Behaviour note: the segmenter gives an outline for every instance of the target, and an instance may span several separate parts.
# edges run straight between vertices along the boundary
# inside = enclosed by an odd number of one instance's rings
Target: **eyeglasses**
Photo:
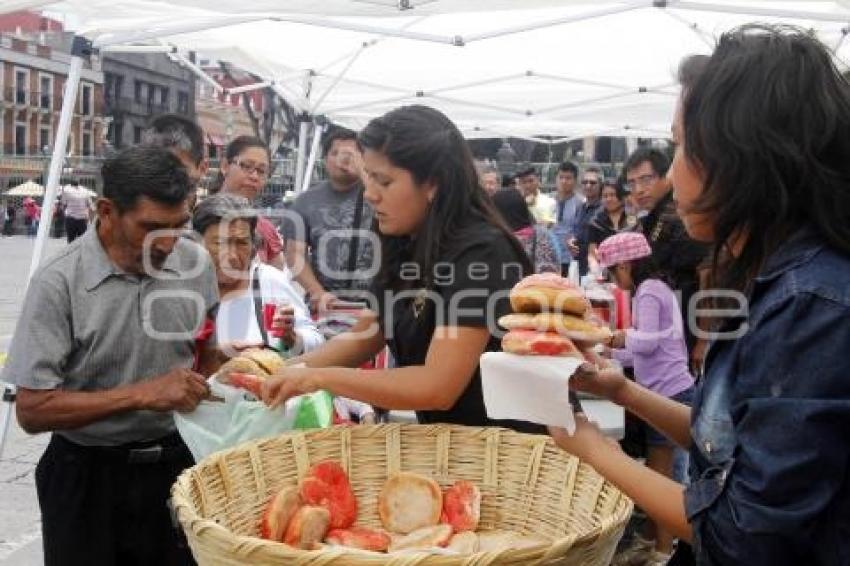
[[[267,177],[269,173],[268,168],[264,165],[258,165],[248,162],[236,161],[232,162],[239,166],[243,173],[250,175],[255,172],[259,177]]]
[[[624,184],[629,191],[633,191],[637,186],[643,187],[648,186],[658,178],[658,175],[653,173],[640,176],[635,179],[629,180]]]
[[[599,185],[599,181],[597,180],[584,179],[581,182],[582,185]]]

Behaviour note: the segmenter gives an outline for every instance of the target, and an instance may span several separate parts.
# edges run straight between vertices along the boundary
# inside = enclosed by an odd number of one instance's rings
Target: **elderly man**
[[[31,433],[50,431],[54,434],[36,469],[36,484],[42,519],[45,564],[191,564],[191,556],[172,525],[166,502],[175,478],[193,459],[175,430],[172,411],[192,411],[208,393],[205,378],[192,370],[196,353],[194,336],[218,301],[215,275],[206,250],[180,235],[188,219],[189,177],[177,157],[164,148],[133,147],[106,161],[103,167],[104,197],[97,200],[95,226],[40,268],[31,280],[2,378],[18,385],[17,416],[22,428]]]

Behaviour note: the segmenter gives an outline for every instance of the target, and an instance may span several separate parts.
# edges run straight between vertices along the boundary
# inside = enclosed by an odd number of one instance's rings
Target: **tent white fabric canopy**
[[[64,19],[69,28],[90,39],[96,48],[126,51],[160,50],[191,68],[213,88],[222,88],[187,59],[189,49],[230,62],[253,72],[263,80],[257,86],[269,86],[310,117],[320,116],[359,129],[371,118],[403,104],[424,103],[445,111],[469,137],[509,136],[558,141],[593,135],[666,136],[678,91],[674,78],[679,61],[690,53],[709,53],[719,33],[751,21],[799,25],[812,30],[833,49],[837,65],[846,70],[850,61],[850,42],[845,41],[850,23],[850,0],[821,1],[687,0],[622,0],[618,2],[579,0],[246,0],[66,0],[58,3],[39,0],[5,0],[0,12],[37,7]],[[47,189],[48,200],[54,195],[72,111],[63,107]],[[80,61],[73,56],[64,101],[75,101]],[[296,179],[299,187],[306,153],[307,124],[303,123]],[[40,247],[37,243],[32,269],[40,262]]]
[[[310,114],[358,128],[369,119],[399,105],[420,102],[440,108],[456,121],[468,137],[513,136],[531,138],[544,135],[567,139],[595,134],[666,137],[676,94],[675,70],[683,55],[708,52],[718,34],[747,21],[790,23],[814,29],[828,45],[837,46],[836,58],[843,67],[850,61],[850,42],[843,41],[850,18],[850,2],[781,1],[765,2],[717,0],[713,2],[626,0],[619,2],[560,0],[246,0],[237,3],[227,0],[69,0],[57,3],[20,0],[12,6],[37,6],[66,17],[67,23],[107,49],[138,42],[172,46],[178,56],[192,50],[240,65],[269,81],[292,104]]]

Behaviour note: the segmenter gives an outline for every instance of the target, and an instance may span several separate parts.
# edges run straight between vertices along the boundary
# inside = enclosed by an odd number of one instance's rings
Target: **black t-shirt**
[[[524,276],[520,257],[505,234],[488,224],[480,223],[466,229],[456,240],[456,245],[442,257],[433,274],[434,282],[430,293],[413,284],[413,289],[400,292],[387,291],[377,283],[374,290],[377,298],[380,323],[390,349],[399,367],[424,365],[432,336],[437,326],[487,327],[492,332],[485,351],[501,351],[500,338],[497,334],[497,319],[511,311],[508,292]],[[473,426],[501,426],[525,432],[544,433],[545,429],[539,425],[517,421],[496,421],[487,417],[483,400],[480,370],[477,366],[470,382],[453,407],[446,411],[434,410],[417,411],[419,423],[449,423]]]
[[[607,238],[621,232],[634,230],[636,226],[636,219],[627,215],[624,210],[620,217],[617,226],[614,225],[607,211],[602,207],[588,225],[588,243],[598,245]]]

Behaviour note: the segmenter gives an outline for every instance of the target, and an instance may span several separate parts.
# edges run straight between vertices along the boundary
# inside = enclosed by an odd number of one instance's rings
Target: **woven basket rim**
[[[381,557],[390,557],[399,555],[347,550],[343,547],[307,551],[298,549],[280,542],[267,540],[254,536],[237,534],[212,519],[201,517],[198,509],[191,503],[190,496],[194,472],[200,467],[219,463],[229,455],[242,453],[267,442],[289,437],[309,438],[314,435],[324,433],[331,429],[290,430],[272,437],[250,441],[211,454],[182,472],[171,489],[171,499],[174,512],[184,529],[190,529],[199,537],[205,532],[218,532],[223,538],[231,541],[230,547],[248,545],[256,549],[259,558],[263,557],[265,551],[274,551],[275,560],[283,557],[292,559],[320,554],[329,558],[348,558],[365,564],[370,559],[375,559],[374,564],[380,564]],[[549,555],[556,549],[562,551],[578,544],[599,538],[621,528],[632,512],[634,504],[628,497],[603,477],[604,482],[616,490],[625,505],[619,505],[609,514],[601,518],[599,528],[580,534],[570,534],[550,540],[547,545],[520,549],[508,549],[489,553],[481,552],[463,556],[463,559],[488,555],[514,558],[526,556],[533,561]],[[500,427],[477,427],[449,424],[424,424],[387,423],[371,425],[357,425],[378,430],[409,429],[445,429],[461,431],[470,431],[486,429],[517,438],[526,437],[540,443],[540,437],[545,437],[545,446],[552,446],[560,450],[549,436],[524,433]],[[433,554],[426,552],[405,552],[404,556],[414,557]],[[588,465],[595,475],[599,473]]]

